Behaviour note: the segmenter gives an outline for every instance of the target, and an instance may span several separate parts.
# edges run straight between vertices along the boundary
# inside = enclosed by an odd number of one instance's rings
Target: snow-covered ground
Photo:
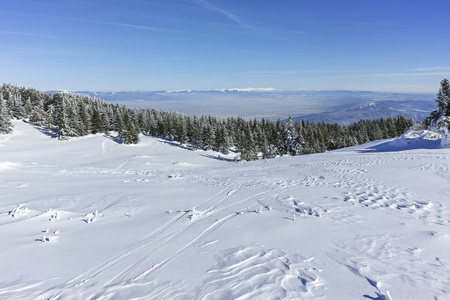
[[[321,154],[241,163],[230,162],[211,152],[189,151],[160,139],[142,136],[140,145],[126,146],[102,135],[93,135],[61,142],[22,122],[15,122],[14,135],[0,135],[0,299],[391,299],[450,299],[450,149],[440,149],[438,142],[423,136],[404,136],[399,140],[380,141],[356,147]]]

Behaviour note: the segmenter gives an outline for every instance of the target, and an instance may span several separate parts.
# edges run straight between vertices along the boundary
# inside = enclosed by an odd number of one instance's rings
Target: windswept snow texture
[[[142,136],[140,145],[126,146],[100,134],[63,141],[53,139],[27,124],[16,121],[13,135],[0,137],[0,263],[0,299],[391,299],[450,299],[450,151],[424,138],[408,151],[404,139],[379,141],[356,147],[314,155],[281,158],[244,163],[234,163],[212,152],[189,151],[160,139]]]

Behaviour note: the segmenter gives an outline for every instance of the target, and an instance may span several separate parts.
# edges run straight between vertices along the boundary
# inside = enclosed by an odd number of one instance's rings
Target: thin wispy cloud
[[[318,75],[338,77],[408,77],[431,76],[450,76],[450,68],[444,67],[432,67],[434,68],[429,68],[405,70],[397,70],[368,73],[363,73],[356,69],[309,69],[300,69],[270,70],[248,71],[244,72],[250,76],[261,77],[280,76],[303,75]]]
[[[125,23],[109,22],[97,22],[100,24],[111,25],[125,27],[142,30],[150,31],[154,31],[172,33],[180,33],[180,31],[166,28],[157,27],[141,25],[129,24]]]
[[[133,24],[116,22],[112,22],[92,20],[76,18],[54,16],[51,17],[63,20],[87,23],[108,25],[124,27],[142,30],[159,32],[174,33],[182,33],[181,31],[167,28],[150,26]],[[44,14],[29,13],[17,12],[6,11],[0,10],[0,13],[7,14],[14,14],[26,16],[31,16],[36,17],[47,18],[48,16]],[[0,31],[0,33],[11,34],[17,34],[35,36],[59,38],[60,37],[55,36],[38,34],[18,32]]]
[[[37,37],[54,38],[61,38],[58,36],[49,35],[39,34],[24,32],[18,32],[4,31],[0,31],[0,34],[18,35],[31,36]]]
[[[224,9],[214,5],[204,0],[194,0],[193,2],[198,5],[204,8],[215,12],[242,26],[249,29],[250,29],[254,28],[248,24],[249,23],[243,21],[241,18],[236,15],[231,13],[228,11]]]
[[[345,77],[350,76],[371,77],[403,77],[424,76],[449,76],[450,72],[423,72],[413,73],[401,72],[397,73],[394,72],[390,73],[383,73],[363,74],[343,75],[341,76]]]
[[[395,23],[383,22],[376,22],[358,21],[338,20],[327,20],[328,22],[336,24],[348,25],[353,27],[354,26],[360,26],[377,27],[382,26],[387,27],[391,27],[395,26],[400,27],[404,27],[405,25]],[[319,19],[318,19],[315,21],[324,21]]]
[[[335,74],[350,74],[348,73],[356,74],[361,71],[359,69],[351,68],[314,68],[310,69],[287,69],[269,70],[265,70],[249,71],[248,73],[255,76],[260,76],[283,75],[289,75],[310,74],[308,75],[315,74],[320,74],[324,75]]]
[[[234,14],[227,10],[217,6],[210,3],[205,0],[189,0],[190,2],[195,4],[198,6],[211,11],[215,13],[223,16],[231,21],[235,24],[246,30],[237,31],[235,32],[239,34],[252,36],[262,38],[266,38],[274,40],[297,44],[310,47],[316,47],[304,41],[300,41],[296,38],[299,34],[304,35],[307,33],[303,31],[294,31],[283,29],[263,23],[254,22],[253,20],[249,20],[235,14]]]
[[[262,70],[260,71],[248,71],[244,73],[246,73],[250,76],[259,77],[270,77],[275,75],[276,76],[286,76],[297,75],[306,74],[317,73],[317,71],[301,70]]]
[[[450,71],[450,67],[440,66],[436,66],[434,67],[418,68],[413,69],[410,71]]]
[[[99,21],[83,19],[73,18],[65,18],[66,20],[79,22],[88,23],[99,24],[115,26],[123,27],[141,30],[158,32],[175,33],[181,33],[181,31],[160,27],[148,26],[144,25],[140,25],[125,23],[115,22]]]

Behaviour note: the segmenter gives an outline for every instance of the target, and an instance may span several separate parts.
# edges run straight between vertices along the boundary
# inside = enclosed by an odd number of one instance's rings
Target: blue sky
[[[450,17],[450,0],[281,0],[277,1],[231,0],[136,0],[3,0],[0,9],[0,82],[9,82],[42,90],[60,89],[113,91],[118,90],[167,90],[188,89],[203,90],[227,88],[268,87],[279,89],[346,89],[406,92],[437,92],[441,79],[450,77]]]

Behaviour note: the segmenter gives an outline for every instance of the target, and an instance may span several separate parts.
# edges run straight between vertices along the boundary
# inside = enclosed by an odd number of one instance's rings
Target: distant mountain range
[[[81,91],[71,91],[73,92],[99,98],[112,103],[119,102],[130,107],[145,108],[153,108],[174,111],[192,115],[213,115],[223,119],[232,116],[240,116],[247,119],[258,118],[264,118],[272,120],[286,120],[290,116],[296,121],[303,119],[312,122],[326,122],[337,123],[345,125],[361,119],[371,119],[392,117],[400,115],[417,120],[423,120],[435,107],[435,94],[411,94],[341,90],[337,91],[294,90],[284,91],[271,88],[241,88],[204,91],[187,90],[165,91],[143,91],[137,92],[131,91],[109,92]]]
[[[313,122],[338,123],[342,125],[348,125],[354,122],[365,119],[376,119],[381,118],[394,117],[402,115],[408,118],[412,118],[417,121],[423,121],[430,113],[434,108],[436,104],[432,101],[425,101],[414,100],[410,101],[386,101],[374,102],[374,101],[358,103],[354,105],[347,105],[330,111],[319,113],[306,115],[292,118],[294,122],[303,120]]]

